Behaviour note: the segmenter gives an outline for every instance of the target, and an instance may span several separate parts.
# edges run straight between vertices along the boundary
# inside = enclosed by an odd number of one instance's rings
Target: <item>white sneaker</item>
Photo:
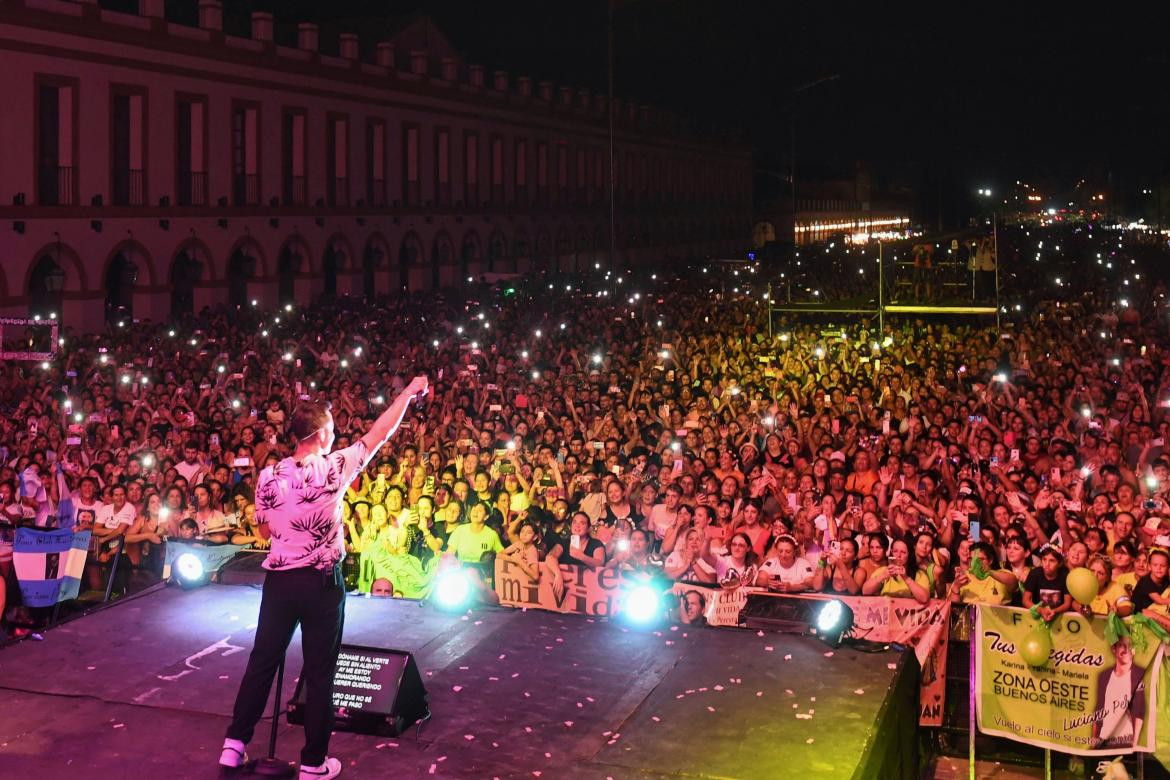
[[[331,757],[327,757],[323,764],[316,766],[311,766],[301,765],[299,776],[300,780],[329,780],[338,776],[341,772],[342,767],[341,763],[338,759]]]
[[[247,763],[248,759],[245,749],[246,747],[244,743],[236,739],[225,738],[219,761],[219,766],[230,768],[239,768],[243,766]]]

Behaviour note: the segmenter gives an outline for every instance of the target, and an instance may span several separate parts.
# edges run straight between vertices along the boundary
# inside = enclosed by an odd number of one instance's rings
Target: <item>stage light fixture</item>
[[[843,638],[850,636],[854,623],[854,615],[852,609],[841,601],[834,599],[826,603],[816,615],[815,624],[816,633],[820,639],[834,648],[839,646]]]
[[[182,587],[186,589],[200,586],[207,583],[207,573],[201,559],[193,553],[183,553],[175,560],[174,569],[176,579]]]
[[[622,598],[620,614],[626,621],[639,625],[647,625],[657,621],[663,614],[662,602],[659,590],[649,583],[643,583],[632,586],[628,589]]]
[[[441,609],[455,611],[461,610],[467,606],[472,593],[472,587],[468,576],[461,568],[452,568],[439,574],[435,584],[434,593],[434,599],[437,606]]]

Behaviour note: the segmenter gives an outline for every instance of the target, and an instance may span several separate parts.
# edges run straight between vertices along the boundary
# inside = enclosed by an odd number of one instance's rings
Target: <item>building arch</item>
[[[209,273],[211,266],[210,252],[202,241],[192,238],[180,244],[172,257],[168,274],[170,289],[170,316],[175,319],[193,316],[195,312],[195,288]]]
[[[532,258],[533,260],[532,246],[526,230],[523,228],[518,228],[514,236],[512,254],[517,270],[523,261],[528,268],[533,267]]]
[[[409,289],[410,269],[422,266],[425,262],[425,248],[417,233],[411,231],[404,235],[400,245],[398,262],[399,272],[399,286],[403,289]]]
[[[478,234],[474,229],[470,229],[465,232],[461,242],[460,257],[460,280],[470,277],[473,264],[477,266],[481,261],[482,255],[482,244]]]
[[[228,255],[225,268],[225,277],[227,282],[229,307],[242,308],[248,304],[248,286],[250,282],[264,275],[265,264],[263,250],[257,241],[249,236],[245,236],[235,243]]]
[[[295,303],[296,279],[299,275],[310,273],[312,253],[307,240],[300,233],[294,233],[285,240],[282,244],[277,257],[277,282],[278,304]]]
[[[146,248],[140,243],[132,239],[123,241],[116,245],[107,256],[102,273],[103,287],[105,295],[105,318],[107,322],[119,322],[132,321],[134,316],[134,295],[145,275],[146,286],[153,289],[157,286],[153,265],[153,260]]]
[[[450,235],[444,230],[440,230],[434,238],[430,264],[431,270],[431,288],[437,289],[443,286],[444,271],[454,263],[454,247]]]
[[[502,232],[498,230],[493,231],[489,238],[487,262],[487,272],[499,272],[508,255],[507,242]]]
[[[89,290],[82,263],[74,249],[58,241],[47,245],[34,254],[28,268],[23,288],[28,301],[28,315],[47,317],[53,314],[63,317],[64,292],[79,293]]]
[[[376,231],[367,238],[362,255],[363,293],[367,298],[375,297],[378,293],[377,277],[379,271],[385,271],[389,265],[390,255],[389,243],[381,232]]]
[[[321,269],[324,285],[323,296],[329,298],[337,297],[338,277],[341,272],[352,267],[353,257],[353,249],[347,237],[340,233],[335,233],[326,241],[322,256]]]

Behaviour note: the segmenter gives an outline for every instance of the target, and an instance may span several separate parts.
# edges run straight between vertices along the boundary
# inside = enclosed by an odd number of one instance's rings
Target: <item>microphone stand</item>
[[[292,777],[295,770],[295,765],[275,757],[279,719],[283,677],[285,669],[285,657],[282,655],[277,672],[269,746],[267,757],[258,760],[253,769],[253,774],[269,777]]]

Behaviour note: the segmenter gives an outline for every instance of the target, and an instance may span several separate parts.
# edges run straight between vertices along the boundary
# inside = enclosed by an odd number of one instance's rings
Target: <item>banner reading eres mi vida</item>
[[[1133,752],[1152,752],[1155,746],[1156,690],[1163,652],[1159,639],[1147,631],[1145,646],[1138,650],[1128,637],[1111,647],[1104,634],[1105,618],[1088,619],[1074,612],[1059,616],[1051,625],[1052,652],[1042,667],[1031,668],[1020,655],[1020,646],[1039,624],[1025,609],[983,606],[977,609],[976,634],[976,687],[977,723],[981,732],[1055,750],[1087,756],[1108,756]]]

